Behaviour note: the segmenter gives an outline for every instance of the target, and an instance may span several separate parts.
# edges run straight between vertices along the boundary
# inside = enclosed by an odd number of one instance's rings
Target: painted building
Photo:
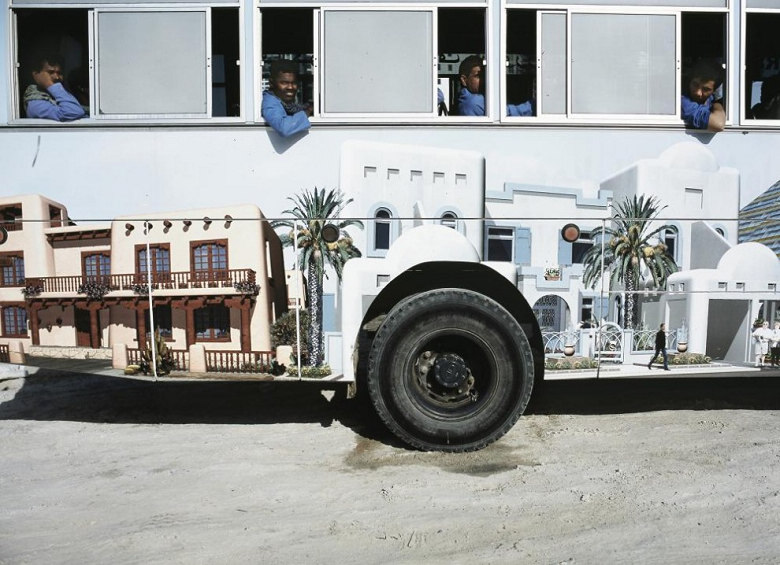
[[[739,217],[739,239],[740,243],[751,241],[762,243],[772,249],[780,257],[780,182],[777,182],[740,210]]]
[[[107,348],[119,342],[134,348],[144,346],[152,321],[173,350],[183,350],[195,343],[204,343],[209,350],[262,351],[270,350],[270,325],[277,315],[287,311],[287,294],[280,240],[256,206],[245,205],[119,217],[109,222],[78,226],[69,221],[66,206],[36,194],[0,198],[3,225],[10,230],[0,256],[3,261],[0,301],[2,313],[2,340],[18,339],[28,346],[77,346],[94,349]],[[150,314],[150,288],[153,308]]]

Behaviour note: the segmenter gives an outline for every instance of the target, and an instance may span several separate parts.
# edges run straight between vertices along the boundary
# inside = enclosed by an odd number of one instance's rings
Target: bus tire
[[[517,321],[500,305],[489,297],[464,289],[438,289],[410,296],[400,302],[389,312],[373,341],[369,355],[368,390],[373,406],[386,426],[403,441],[418,449],[460,452],[481,449],[504,435],[522,414],[530,398],[534,380],[534,363],[529,342]]]

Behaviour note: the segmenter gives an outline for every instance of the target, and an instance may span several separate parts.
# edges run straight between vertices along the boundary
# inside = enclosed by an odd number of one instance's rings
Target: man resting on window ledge
[[[724,131],[726,119],[725,112],[722,100],[715,100],[715,92],[720,83],[720,71],[708,62],[700,61],[694,67],[690,75],[690,80],[688,84],[688,94],[681,95],[681,116],[688,127],[716,132]]]
[[[32,75],[35,84],[29,85],[25,91],[24,98],[25,114],[27,118],[43,118],[62,122],[76,120],[85,117],[85,111],[76,98],[66,90],[62,84],[62,73],[60,64],[55,57],[48,56],[37,59]]]
[[[300,132],[308,130],[311,125],[308,118],[312,113],[311,106],[298,104],[296,98],[298,88],[297,75],[297,64],[288,60],[277,60],[272,62],[270,69],[270,90],[264,91],[261,108],[262,115],[268,124],[283,137],[288,137]]]

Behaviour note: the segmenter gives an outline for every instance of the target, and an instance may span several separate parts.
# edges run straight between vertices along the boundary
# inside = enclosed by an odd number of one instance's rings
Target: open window
[[[745,119],[754,121],[759,124],[763,121],[768,125],[777,126],[776,120],[780,120],[780,35],[778,31],[780,24],[780,2],[774,1],[769,3],[775,10],[751,12],[745,14],[744,84],[745,94],[743,98],[745,102],[743,109]],[[753,0],[747,2],[748,8],[757,1]]]
[[[658,9],[653,2],[638,2],[636,8],[628,10],[621,5],[614,8],[573,7],[566,9],[526,9],[513,0],[507,0],[505,54],[506,78],[503,96],[507,105],[521,103],[525,98],[532,101],[534,115],[550,120],[570,119],[651,123],[678,123],[681,86],[681,67],[689,61],[707,58],[723,66],[726,61],[726,11],[695,12],[672,7],[678,2],[671,1],[668,9]],[[720,0],[704,0],[709,7],[725,8]],[[507,116],[526,115],[507,112]],[[585,0],[574,4],[592,4]]]
[[[63,77],[63,85],[79,102],[89,114],[90,96],[89,51],[89,10],[81,8],[53,9],[48,8],[15,9],[14,14],[16,26],[16,67],[18,71],[16,78],[18,107],[17,112],[18,117],[25,118],[25,91],[34,84],[32,73],[40,58],[54,57],[59,59]]]
[[[484,8],[439,8],[437,12],[438,48],[438,65],[437,88],[444,106],[439,105],[437,112],[440,116],[446,114],[452,116],[461,115],[458,108],[458,102],[464,87],[460,78],[461,64],[469,57],[478,56],[484,62],[486,54],[486,20]],[[488,113],[484,101],[489,100],[487,73],[483,67],[480,94],[483,98],[483,106]]]
[[[302,104],[310,103],[315,109],[314,64],[314,10],[310,8],[262,8],[261,13],[261,49],[262,71],[260,91],[269,90],[270,65],[273,61],[282,59],[294,61],[298,64],[298,83],[297,103]]]
[[[239,7],[141,8],[134,7],[55,8],[41,7],[15,9],[16,39],[18,117],[25,118],[24,92],[32,82],[32,68],[41,55],[52,54],[58,58],[62,68],[64,86],[88,110],[87,117],[102,119],[168,119],[240,116]]]

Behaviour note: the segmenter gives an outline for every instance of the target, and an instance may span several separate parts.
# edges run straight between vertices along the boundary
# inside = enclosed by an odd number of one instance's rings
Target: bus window
[[[762,119],[775,120],[780,119],[780,36],[777,32],[780,21],[780,13],[747,13],[746,18],[745,88],[745,114],[748,119]]]
[[[17,27],[17,58],[18,116],[24,118],[25,114],[24,94],[28,87],[33,84],[32,72],[38,58],[50,56],[58,57],[63,77],[63,85],[86,108],[89,104],[89,80],[88,9],[23,9],[15,11]]]
[[[238,8],[219,8],[213,7],[211,15],[212,69],[212,116],[216,117],[231,116],[236,117],[241,115],[240,103],[239,31],[239,14]]]
[[[689,85],[687,72],[695,66],[699,61],[706,61],[723,70],[727,59],[726,14],[722,13],[708,13],[684,12],[681,17],[682,79],[681,86],[685,95]],[[723,83],[717,93],[715,98],[725,98],[727,74],[722,71],[721,76]]]
[[[263,65],[261,91],[267,90],[269,86],[270,65],[272,61],[280,59],[288,59],[298,63],[298,104],[314,103],[314,86],[313,65],[314,49],[313,10],[308,8],[263,8],[261,12],[261,49]]]
[[[536,47],[537,35],[536,24],[537,12],[533,10],[526,10],[518,9],[509,11],[507,15],[506,64],[506,99],[509,106],[521,104],[527,101],[536,99]],[[557,113],[565,112],[565,81],[562,90],[558,90],[558,94],[563,97],[563,105],[558,112],[554,110],[552,101],[548,101],[548,107],[545,113]]]
[[[446,110],[440,106],[439,116],[445,113],[452,115],[458,115],[458,99],[463,88],[460,78],[460,65],[467,57],[476,56],[483,59],[486,52],[486,35],[485,8],[438,8],[438,88]],[[481,94],[486,95],[485,90],[487,86],[486,76],[483,72]]]

